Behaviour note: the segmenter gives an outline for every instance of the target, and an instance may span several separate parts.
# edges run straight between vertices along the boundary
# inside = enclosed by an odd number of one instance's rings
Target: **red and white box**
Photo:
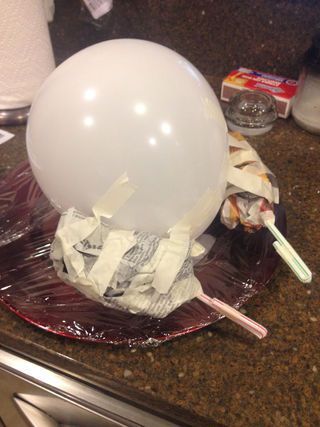
[[[275,98],[279,117],[287,118],[290,114],[294,99],[296,94],[298,82],[295,80],[241,67],[233,71],[223,80],[221,90],[221,100],[228,102],[237,92],[244,90],[258,90],[270,94]]]

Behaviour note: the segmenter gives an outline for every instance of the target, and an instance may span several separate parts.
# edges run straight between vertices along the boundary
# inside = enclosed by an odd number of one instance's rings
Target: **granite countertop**
[[[282,202],[287,212],[288,238],[312,270],[314,279],[310,284],[304,285],[298,282],[286,265],[281,264],[273,280],[263,292],[249,301],[245,308],[248,315],[267,327],[270,333],[266,339],[260,341],[226,319],[202,330],[163,344],[156,348],[128,348],[78,342],[47,333],[25,322],[1,306],[0,311],[0,340],[1,344],[93,382],[133,400],[166,411],[176,412],[180,418],[190,425],[199,426],[315,426],[320,424],[320,409],[319,405],[320,381],[319,326],[320,321],[319,254],[320,222],[319,208],[320,188],[319,179],[320,151],[320,137],[308,133],[297,127],[292,119],[285,120],[279,119],[269,134],[249,139],[264,161],[278,177]],[[156,1],[141,2],[133,1],[133,12],[150,39],[179,47],[181,31],[188,31],[180,14],[188,15],[192,24],[196,20],[189,10],[181,11],[181,2],[173,1],[162,7],[169,14],[167,20],[159,12],[155,33],[148,29],[149,21],[139,15],[139,8],[146,4],[148,14],[156,13]],[[0,173],[3,174],[26,157],[24,127],[8,128],[16,137],[0,146]],[[232,62],[217,70],[211,65],[222,61],[222,46],[211,54],[211,60],[201,60],[198,50],[190,46],[191,59],[203,71],[217,92],[223,77]],[[63,15],[62,2],[57,1],[57,29],[53,35],[57,57],[61,60],[68,55],[59,40],[71,38],[62,25],[71,3],[75,9],[75,2],[67,2]],[[205,10],[206,15],[213,16],[211,1],[190,2],[193,12]],[[262,69],[262,60],[257,52],[255,59],[236,58],[241,65],[254,66],[255,60]],[[130,27],[129,13],[125,14],[128,2],[124,0],[121,7],[122,21]],[[173,15],[182,19],[181,24],[166,33],[167,21],[173,22]],[[276,61],[273,50],[269,57],[281,72],[289,71],[281,60]],[[290,22],[295,20],[295,12],[304,2],[294,2]],[[215,13],[226,14],[226,1],[223,6],[216,5]],[[250,17],[260,16],[263,12],[253,11],[253,5],[261,2],[251,2]],[[303,51],[308,40],[297,44],[296,49]],[[286,13],[286,2],[270,2],[279,4]],[[226,29],[222,38],[227,41],[231,38]],[[111,28],[118,34],[117,23]],[[187,57],[188,48],[180,49]],[[98,41],[101,33],[90,40]],[[77,49],[75,43],[68,53]],[[230,2],[240,14],[235,2]],[[81,39],[84,44],[90,44],[88,40]],[[232,20],[240,19],[236,13]],[[84,47],[79,40],[78,48]],[[212,39],[212,48],[217,46]],[[279,18],[273,14],[276,23]]]

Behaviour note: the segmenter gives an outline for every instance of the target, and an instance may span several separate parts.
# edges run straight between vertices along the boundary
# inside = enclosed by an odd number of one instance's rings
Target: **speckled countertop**
[[[303,285],[296,280],[285,265],[281,264],[275,278],[264,292],[250,300],[246,307],[247,313],[270,330],[270,334],[265,340],[259,341],[226,319],[203,330],[150,349],[115,348],[99,344],[85,344],[52,335],[26,323],[0,306],[0,341],[4,345],[87,379],[127,397],[163,411],[177,412],[180,418],[195,426],[212,426],[216,423],[227,426],[318,426],[320,422],[320,357],[319,348],[320,302],[319,261],[320,137],[309,134],[296,126],[292,119],[284,120],[279,119],[270,133],[250,140],[266,163],[276,174],[279,180],[282,201],[287,211],[289,239],[313,271],[314,279],[311,284]],[[306,47],[320,11],[319,4],[311,1],[263,2],[237,2],[183,1],[166,2],[146,1],[118,2],[110,16],[110,33],[105,29],[99,31],[87,24],[69,16],[79,12],[77,3],[57,1],[56,21],[51,29],[58,62],[85,45],[104,39],[120,36],[138,36],[161,42],[175,48],[190,59],[207,75],[210,82],[217,91],[224,74],[237,63],[270,71],[274,68],[290,77],[295,77],[298,69],[296,60]],[[0,146],[0,174],[4,173],[26,157],[24,127],[8,129],[16,135],[14,139]],[[231,30],[238,23],[248,22],[247,31],[241,31],[243,46],[237,49]],[[268,26],[274,26],[283,33],[276,35]],[[308,34],[302,35],[302,28],[307,28]],[[217,25],[220,31],[218,35],[214,32]],[[71,24],[66,26],[68,16]]]

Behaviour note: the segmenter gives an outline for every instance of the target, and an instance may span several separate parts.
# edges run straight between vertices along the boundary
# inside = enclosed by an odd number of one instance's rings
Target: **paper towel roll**
[[[52,48],[44,9],[43,0],[0,0],[0,110],[12,109],[24,107],[30,105],[36,92],[44,80],[51,72],[55,66]]]

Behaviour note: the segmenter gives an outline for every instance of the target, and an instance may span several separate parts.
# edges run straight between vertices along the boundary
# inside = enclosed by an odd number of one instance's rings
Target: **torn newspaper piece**
[[[146,315],[158,318],[165,317],[181,305],[203,292],[199,280],[194,276],[192,254],[199,255],[199,245],[190,241],[187,233],[174,233],[167,239],[145,232],[119,230],[111,229],[105,221],[101,221],[94,217],[87,218],[73,208],[65,212],[61,217],[51,251],[51,257],[58,275],[62,280],[73,286],[90,298],[110,307],[141,315]]]

